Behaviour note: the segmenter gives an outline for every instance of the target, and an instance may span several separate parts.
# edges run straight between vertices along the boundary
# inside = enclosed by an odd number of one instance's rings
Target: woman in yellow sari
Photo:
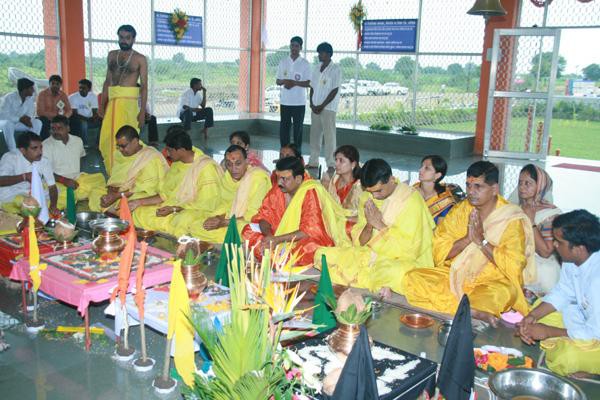
[[[447,172],[447,164],[442,157],[435,155],[428,155],[423,158],[421,162],[421,167],[419,170],[419,182],[412,185],[417,189],[424,199],[437,226],[450,210],[456,203],[454,196],[449,186],[441,183]]]
[[[321,181],[331,195],[343,208],[351,211],[351,215],[346,224],[346,230],[349,236],[352,229],[357,220],[359,199],[363,191],[360,182],[360,174],[359,153],[355,146],[349,145],[342,145],[334,152],[335,162],[335,173],[331,179],[327,173]]]

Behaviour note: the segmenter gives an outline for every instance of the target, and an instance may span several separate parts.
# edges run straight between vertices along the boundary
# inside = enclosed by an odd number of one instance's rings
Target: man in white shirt
[[[91,128],[100,128],[102,120],[98,114],[98,99],[96,94],[92,90],[92,82],[87,79],[80,79],[78,91],[69,96],[69,101],[73,112],[70,118],[70,128],[72,133],[80,137],[86,147],[89,145],[88,136],[88,130]]]
[[[17,91],[7,94],[0,99],[0,128],[3,132],[6,144],[9,151],[16,150],[16,145],[14,135],[15,131],[20,132],[30,131],[40,135],[42,127],[42,122],[34,117],[34,82],[26,78],[22,78],[17,81]]]
[[[318,168],[322,142],[324,141],[324,148],[326,161],[328,169],[332,171],[335,166],[334,151],[336,147],[336,114],[339,101],[339,87],[341,83],[341,71],[340,66],[332,62],[333,48],[329,43],[323,42],[317,46],[318,57],[320,64],[314,69],[310,84],[310,106],[312,111],[311,116],[310,145],[311,150],[308,168]]]
[[[299,151],[301,151],[302,144],[303,124],[305,112],[306,98],[306,88],[310,86],[311,70],[310,66],[307,60],[300,56],[303,42],[300,37],[296,36],[290,40],[290,56],[282,60],[279,64],[276,79],[276,84],[281,85],[280,98],[280,142],[282,147],[290,143],[290,129],[293,121],[294,142]]]
[[[43,141],[43,151],[44,157],[50,161],[53,171],[58,190],[58,197],[57,208],[64,209],[66,205],[66,197],[67,187],[73,187],[76,201],[87,199],[91,190],[96,187],[104,187],[106,184],[104,177],[101,173],[89,174],[80,172],[80,159],[86,155],[83,144],[82,139],[76,136],[69,134],[69,119],[63,116],[55,116],[51,122],[51,136]]]
[[[208,129],[214,125],[213,118],[213,112],[212,108],[206,106],[206,88],[202,86],[202,81],[198,78],[192,78],[190,82],[190,88],[184,92],[180,98],[178,109],[178,114],[184,125],[184,129],[188,131],[191,129],[191,123],[194,121],[205,120],[203,132],[205,140],[207,139],[208,133]]]
[[[17,149],[4,154],[0,160],[0,202],[4,211],[14,214],[19,213],[24,195],[29,195],[31,188],[31,177],[32,167],[34,162],[47,188],[47,194],[50,200],[49,211],[52,216],[58,214],[57,205],[57,199],[58,193],[55,182],[53,171],[49,160],[42,156],[42,142],[41,137],[32,132],[25,132],[20,134],[17,140]]]

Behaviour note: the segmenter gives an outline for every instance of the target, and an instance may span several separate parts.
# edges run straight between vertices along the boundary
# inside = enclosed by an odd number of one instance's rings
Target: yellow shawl
[[[140,142],[143,147],[139,152],[131,156],[135,158],[130,167],[126,171],[120,168],[120,165],[114,165],[116,167],[108,181],[106,186],[118,186],[120,191],[126,191],[130,190],[134,187],[137,176],[146,166],[146,165],[156,157],[159,157],[163,167],[167,171],[169,167],[168,164],[160,152],[157,151],[154,147],[146,146]]]
[[[268,181],[270,179],[269,174],[263,169],[259,167],[249,166],[246,172],[240,181],[234,197],[230,211],[227,218],[231,218],[234,214],[238,218],[243,218],[247,211],[251,191],[252,191],[255,175],[264,175]]]
[[[354,183],[343,203],[341,201],[337,193],[337,183],[341,177],[336,173],[333,178],[329,182],[327,186],[328,191],[331,196],[340,204],[346,209],[351,210],[352,212],[351,216],[356,216],[358,212],[357,210],[358,208],[360,196],[362,193],[362,188],[359,179]]]
[[[177,200],[180,205],[188,203],[193,201],[197,194],[197,190],[198,178],[200,173],[204,167],[212,163],[213,163],[220,178],[222,177],[223,173],[221,168],[212,158],[205,155],[200,150],[193,148],[195,154],[193,163],[186,173],[178,190],[176,196]]]

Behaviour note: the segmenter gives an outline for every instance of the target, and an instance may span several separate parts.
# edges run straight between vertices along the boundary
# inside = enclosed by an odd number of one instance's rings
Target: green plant
[[[333,297],[325,297],[326,302],[334,312],[336,318],[339,323],[350,325],[363,325],[372,314],[372,299],[367,297],[364,301],[364,306],[361,311],[358,311],[358,306],[354,303],[350,304],[348,307],[342,310],[338,309],[338,301]]]
[[[388,125],[380,123],[374,123],[369,126],[370,131],[371,130],[389,131],[393,128],[389,125]]]
[[[200,264],[201,258],[201,254],[196,252],[193,248],[189,247],[188,248],[185,253],[185,256],[183,260],[183,265],[195,265]]]

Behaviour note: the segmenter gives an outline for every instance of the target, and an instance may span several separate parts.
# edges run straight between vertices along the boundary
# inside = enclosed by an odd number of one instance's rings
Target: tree
[[[549,77],[551,69],[552,56],[552,52],[541,52],[540,78],[545,78]],[[530,74],[533,76],[537,76],[538,66],[540,63],[540,54],[538,53],[532,58],[531,63],[531,69]],[[564,70],[566,66],[566,59],[559,55],[557,65],[557,78],[561,77]]]
[[[405,79],[409,79],[413,74],[416,66],[416,62],[412,58],[408,56],[403,56],[398,59],[394,67],[394,71],[401,74]]]
[[[344,57],[346,58],[342,58],[339,62],[340,67],[344,68],[345,69],[352,69],[356,68],[357,62],[356,58],[350,57]],[[358,65],[360,69],[361,68],[360,63]]]
[[[173,55],[172,60],[174,63],[179,64],[185,63],[185,55],[182,53],[180,52]]]
[[[588,80],[595,81],[600,81],[600,65],[598,64],[591,64],[582,69],[583,70],[584,78]]]
[[[266,59],[266,63],[267,67],[272,67],[276,68],[280,65],[278,64],[289,55],[289,46],[283,46],[279,48],[281,49],[279,50],[286,50],[285,52],[283,51],[279,51],[267,54]]]
[[[381,71],[381,68],[377,63],[371,62],[367,64],[366,64],[365,68],[368,70],[377,71]]]
[[[452,63],[454,64],[450,64],[447,68],[447,72],[452,76],[460,76],[464,74],[464,71],[462,65],[458,63]]]

